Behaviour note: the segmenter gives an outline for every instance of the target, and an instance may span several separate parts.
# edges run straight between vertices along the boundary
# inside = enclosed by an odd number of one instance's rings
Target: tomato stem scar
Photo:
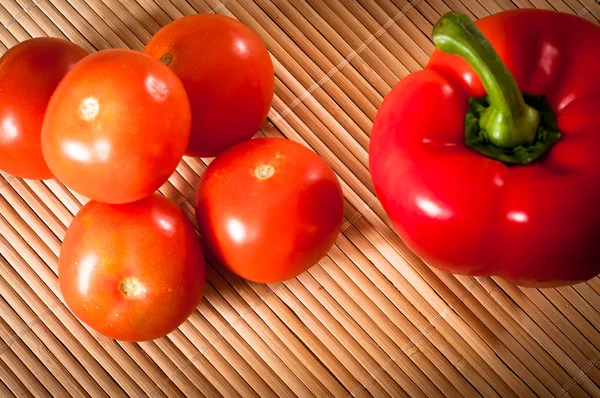
[[[264,180],[269,178],[275,173],[275,169],[273,166],[267,165],[259,165],[254,171],[254,175],[259,179]]]
[[[79,108],[81,119],[86,121],[90,121],[94,119],[98,115],[99,109],[99,104],[97,99],[91,96],[84,99],[81,103]]]
[[[166,53],[161,56],[160,61],[164,63],[166,66],[170,65],[173,59],[173,55],[170,53]]]
[[[145,293],[145,289],[139,280],[133,277],[129,277],[122,280],[119,286],[120,291],[128,298],[135,299],[143,297]]]

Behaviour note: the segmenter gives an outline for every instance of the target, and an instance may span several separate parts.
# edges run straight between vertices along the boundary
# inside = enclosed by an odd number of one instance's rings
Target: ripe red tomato
[[[203,295],[205,283],[205,266],[201,245],[191,224],[181,209],[168,199],[158,194],[154,194],[139,201],[127,204],[113,205],[90,201],[79,212],[68,229],[62,245],[59,261],[59,278],[60,288],[67,305],[78,318],[100,333],[111,338],[124,341],[147,341],[166,335],[185,321],[198,305]]]
[[[94,200],[109,203],[123,203],[135,201],[148,196],[163,184],[173,172],[183,156],[189,139],[191,120],[189,102],[184,88],[176,74],[163,64],[142,53],[129,50],[117,49],[100,51],[87,57],[75,66],[60,83],[49,104],[42,129],[42,147],[44,156],[50,169],[59,180],[73,190]]]
[[[59,82],[74,65],[88,54],[84,49],[73,43],[57,38],[42,37],[27,40],[9,49],[0,59],[0,169],[18,177],[38,180],[52,178],[52,174],[43,158],[41,143],[41,133],[44,114],[51,96]]]
[[[198,226],[208,250],[226,267],[243,278],[257,282],[269,283],[282,281],[295,277],[315,264],[329,251],[340,231],[343,219],[343,197],[339,181],[330,166],[319,156],[300,144],[281,138],[263,138],[245,141],[225,151],[212,162],[203,175],[199,183],[196,195],[196,214]]]
[[[199,14],[184,17],[169,24],[157,32],[145,48],[146,53],[170,66],[180,77],[188,93],[192,110],[192,133],[186,153],[191,156],[214,157],[229,147],[250,138],[258,131],[270,108],[274,92],[274,74],[272,62],[267,49],[257,34],[244,24],[226,16],[209,14]]]

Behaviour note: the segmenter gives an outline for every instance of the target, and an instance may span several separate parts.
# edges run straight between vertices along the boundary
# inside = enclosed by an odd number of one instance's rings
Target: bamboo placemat
[[[576,286],[548,290],[522,289],[498,279],[454,276],[426,267],[397,237],[375,195],[368,171],[367,150],[372,122],[382,98],[399,79],[423,67],[434,49],[429,36],[439,16],[452,9],[478,18],[506,9],[531,7],[561,10],[599,23],[600,7],[596,0],[413,0],[232,0],[223,2],[212,0],[0,0],[0,52],[30,37],[46,35],[67,38],[91,51],[118,46],[141,50],[158,28],[186,14],[216,12],[239,19],[261,35],[272,55],[276,76],[276,92],[269,118],[258,135],[281,136],[306,144],[326,159],[339,175],[345,195],[345,225],[328,257],[293,281],[270,285],[250,284],[222,270],[209,267],[205,298],[189,320],[166,338],[136,345],[106,339],[80,324],[62,302],[57,281],[57,257],[67,226],[86,200],[55,181],[31,182],[3,175],[0,186],[0,396],[241,396],[362,396],[600,396],[600,277]],[[194,187],[210,160],[186,158],[160,192],[177,202],[193,220]]]

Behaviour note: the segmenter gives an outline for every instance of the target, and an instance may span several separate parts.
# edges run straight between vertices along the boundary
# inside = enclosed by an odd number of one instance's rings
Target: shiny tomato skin
[[[161,59],[177,73],[186,88],[192,108],[192,133],[186,153],[191,156],[214,157],[229,147],[252,137],[260,128],[270,108],[274,92],[274,69],[268,50],[257,34],[244,24],[232,18],[216,14],[198,14],[181,18],[167,25],[155,34],[145,49],[146,53],[157,59]]]
[[[42,148],[45,159],[57,179],[73,190],[93,200],[115,204],[132,202],[148,196],[163,184],[173,172],[183,156],[189,139],[191,120],[189,102],[183,86],[175,73],[163,64],[142,53],[123,49],[102,50],[87,57],[75,66],[60,83],[49,103],[42,130]]]
[[[196,215],[199,229],[207,249],[222,265],[241,277],[251,281],[263,283],[274,283],[294,278],[318,262],[331,248],[340,231],[343,219],[343,197],[339,181],[330,166],[319,156],[300,144],[281,138],[262,138],[245,141],[225,151],[212,162],[200,179],[196,195]]]
[[[46,37],[40,37],[27,40],[16,45],[8,50],[0,59],[0,169],[18,177],[37,180],[49,179],[53,177],[43,157],[41,146],[41,133],[44,114],[51,96],[61,79],[81,59],[88,55],[87,51],[75,44],[62,39]]]
[[[59,277],[60,289],[67,305],[79,319],[103,335],[120,341],[149,341],[168,334],[185,321],[198,305],[203,295],[205,283],[205,265],[200,242],[189,220],[180,208],[171,201],[157,193],[134,203],[114,205],[91,201],[80,210],[67,230],[61,249],[59,261]]]

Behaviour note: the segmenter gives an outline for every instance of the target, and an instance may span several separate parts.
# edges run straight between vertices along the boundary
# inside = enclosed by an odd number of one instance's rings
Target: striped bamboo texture
[[[205,298],[190,319],[168,337],[142,344],[121,343],[104,338],[81,324],[64,305],[57,284],[57,259],[65,230],[86,200],[55,181],[29,182],[4,174],[0,186],[0,396],[129,396],[320,397],[369,396],[600,397],[600,277],[574,287],[546,290],[522,289],[497,279],[454,276],[429,268],[407,249],[395,233],[375,196],[368,170],[368,146],[373,117],[386,92],[400,79],[424,66],[433,50],[429,35],[439,16],[452,9],[479,18],[506,9],[531,7],[561,10],[599,23],[600,5],[594,0],[411,0],[203,0],[0,0],[0,52],[35,35],[65,37],[91,51],[122,46],[140,51],[159,28],[186,14],[214,12],[238,18],[259,34],[272,54],[276,76],[276,92],[268,120],[257,135],[284,136],[309,146],[328,161],[339,176],[345,196],[345,221],[342,232],[326,258],[293,281],[270,285],[250,284],[217,268],[209,267]],[[180,205],[193,221],[193,189],[210,160],[186,158],[160,191]]]

